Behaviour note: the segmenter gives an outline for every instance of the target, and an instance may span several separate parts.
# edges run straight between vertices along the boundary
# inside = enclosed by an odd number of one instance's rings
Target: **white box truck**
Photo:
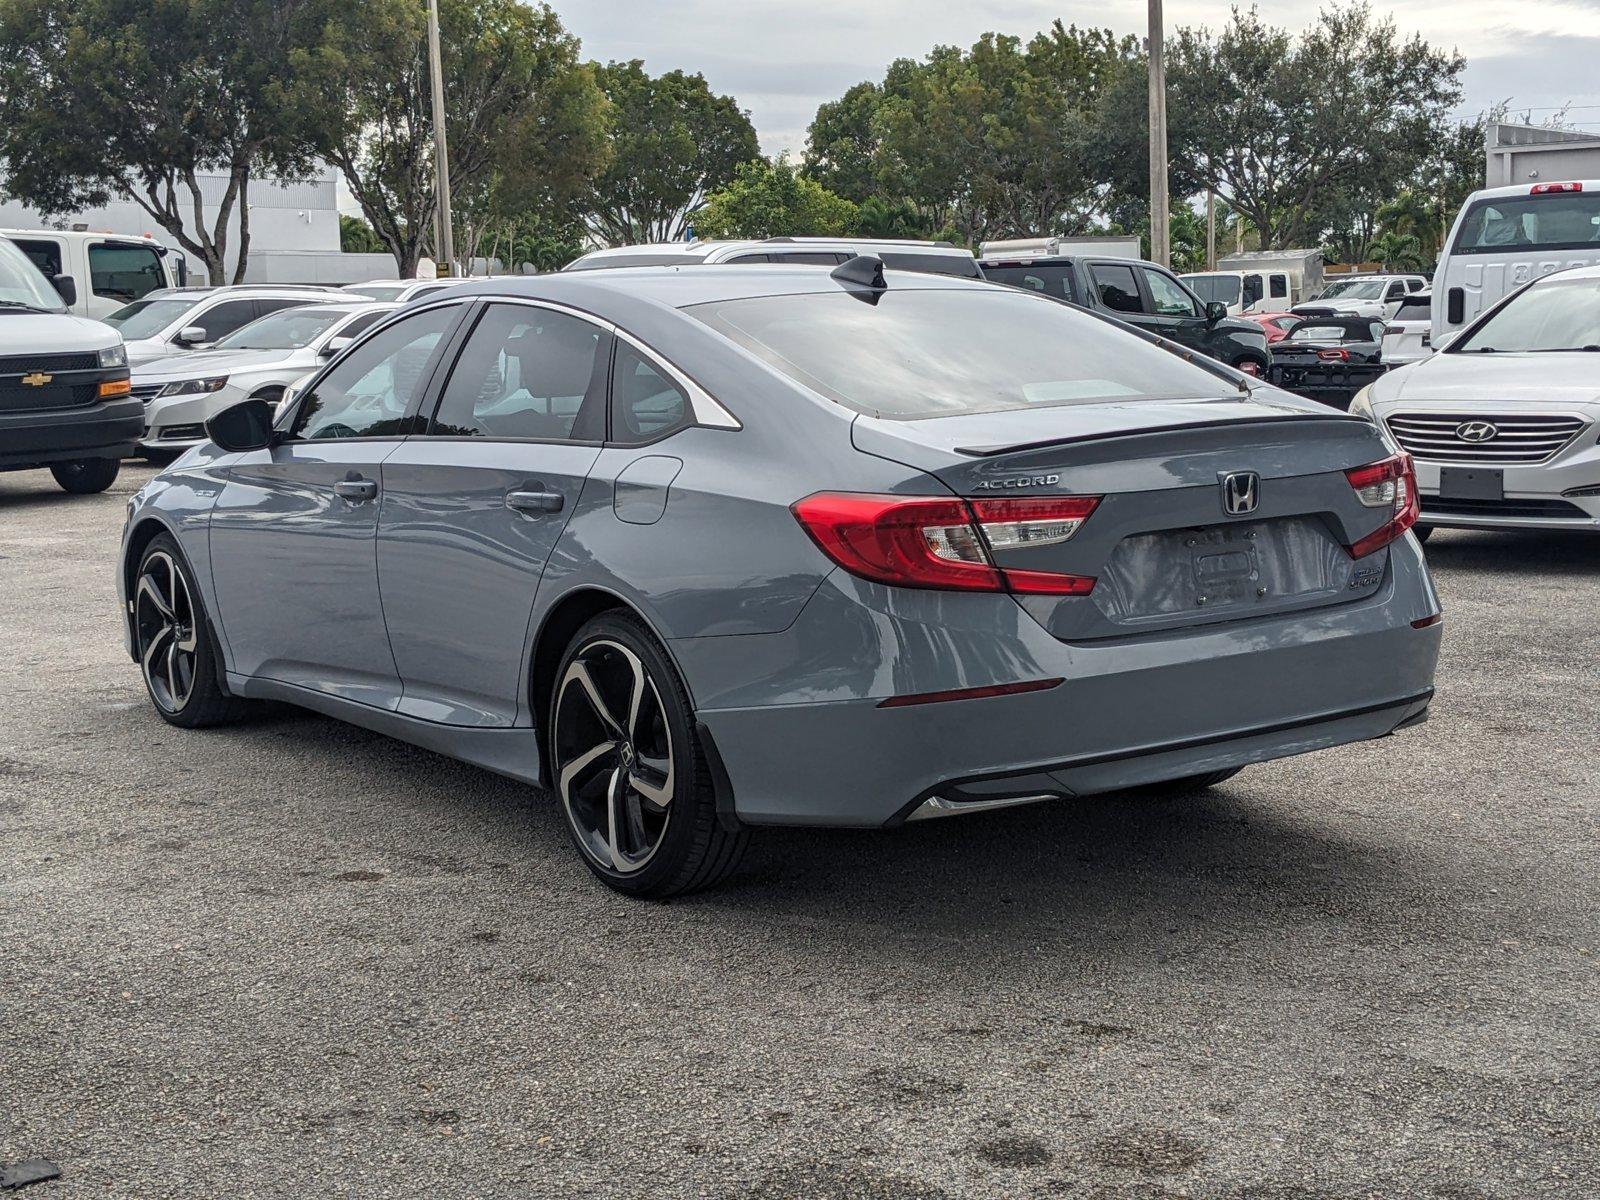
[[[1192,273],[1180,276],[1204,301],[1225,303],[1230,314],[1286,312],[1295,304],[1315,296],[1324,285],[1322,252],[1314,249],[1242,252],[1219,259],[1217,271]]]

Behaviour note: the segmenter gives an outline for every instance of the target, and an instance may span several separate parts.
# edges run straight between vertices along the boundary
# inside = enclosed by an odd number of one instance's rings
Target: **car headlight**
[[[228,382],[228,376],[213,377],[180,381],[166,385],[157,394],[158,398],[208,394],[221,390]]]
[[[1351,414],[1358,415],[1370,421],[1376,422],[1371,403],[1371,384],[1363,387],[1355,394],[1350,403],[1348,410]]]
[[[125,367],[129,364],[125,345],[120,342],[115,345],[101,349],[98,353],[98,365],[102,368],[110,368]]]

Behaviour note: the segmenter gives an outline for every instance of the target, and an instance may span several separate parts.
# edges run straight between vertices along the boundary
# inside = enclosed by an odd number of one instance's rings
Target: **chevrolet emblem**
[[[20,382],[26,386],[35,387],[41,387],[50,383],[54,379],[52,375],[41,372],[36,372],[21,377]]]

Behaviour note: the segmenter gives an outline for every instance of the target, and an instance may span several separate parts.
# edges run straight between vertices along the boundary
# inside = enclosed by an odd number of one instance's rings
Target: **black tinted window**
[[[984,277],[993,282],[1027,289],[1073,302],[1078,302],[1073,272],[1067,264],[1044,264],[1010,265],[984,265],[983,270]]]
[[[1589,192],[1483,199],[1474,202],[1468,210],[1452,247],[1452,253],[1489,254],[1544,249],[1593,249],[1600,240],[1600,192]]]
[[[967,255],[922,253],[894,251],[882,251],[877,254],[887,268],[968,278],[981,278],[976,260]]]
[[[639,443],[653,440],[692,423],[689,401],[683,390],[652,362],[626,342],[619,339],[612,374],[612,440],[623,443]]]
[[[205,330],[204,342],[216,341],[255,319],[259,312],[252,300],[235,300],[221,302],[193,315],[184,326],[198,326]]]
[[[850,256],[842,253],[813,251],[800,251],[796,252],[781,252],[771,255],[772,261],[787,264],[816,265],[837,265]]]
[[[452,305],[420,313],[390,326],[344,356],[303,397],[297,407],[292,436],[302,439],[399,436],[409,431],[407,412],[425,383],[440,341],[456,320],[460,308]]]
[[[151,291],[164,286],[160,256],[150,247],[110,244],[95,244],[87,248],[92,290],[98,296],[129,302],[139,299]]]
[[[1143,308],[1132,268],[1127,266],[1104,264],[1094,264],[1091,269],[1093,278],[1099,293],[1101,301],[1107,308],[1117,312],[1134,313],[1142,312]]]
[[[54,241],[14,239],[15,243],[47,278],[62,273],[62,261],[60,245]]]
[[[843,290],[725,301],[685,309],[786,375],[822,395],[859,413],[902,419],[1116,401],[1210,397],[1231,394],[1231,387],[1215,376],[1094,316],[1042,298],[1006,288],[919,289],[891,287],[869,305]]]
[[[1413,294],[1401,302],[1396,314],[1396,320],[1431,320],[1431,296]]]
[[[1269,289],[1271,298],[1281,298],[1288,296],[1288,285],[1287,276],[1279,274],[1274,274],[1269,277]]]
[[[604,344],[601,330],[591,323],[563,313],[525,305],[493,304],[477,323],[454,367],[430,431],[433,435],[546,440],[600,440],[604,434],[602,408],[597,398],[603,388],[603,373],[595,369]]]

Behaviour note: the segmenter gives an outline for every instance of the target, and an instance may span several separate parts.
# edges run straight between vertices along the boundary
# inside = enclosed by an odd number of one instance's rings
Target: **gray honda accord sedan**
[[[981,282],[888,271],[869,256],[839,265],[598,271],[468,284],[398,311],[335,358],[277,411],[249,400],[211,418],[208,436],[131,501],[119,572],[128,648],[160,716],[183,728],[236,720],[258,699],[296,703],[549,789],[589,869],[619,891],[657,897],[711,884],[732,869],[753,825],[875,826],[1134,787],[1205,788],[1256,762],[1385,735],[1424,718],[1441,635],[1439,603],[1410,527],[1417,514],[1413,466],[1372,424],[1166,349],[1115,323],[1041,296]]]

